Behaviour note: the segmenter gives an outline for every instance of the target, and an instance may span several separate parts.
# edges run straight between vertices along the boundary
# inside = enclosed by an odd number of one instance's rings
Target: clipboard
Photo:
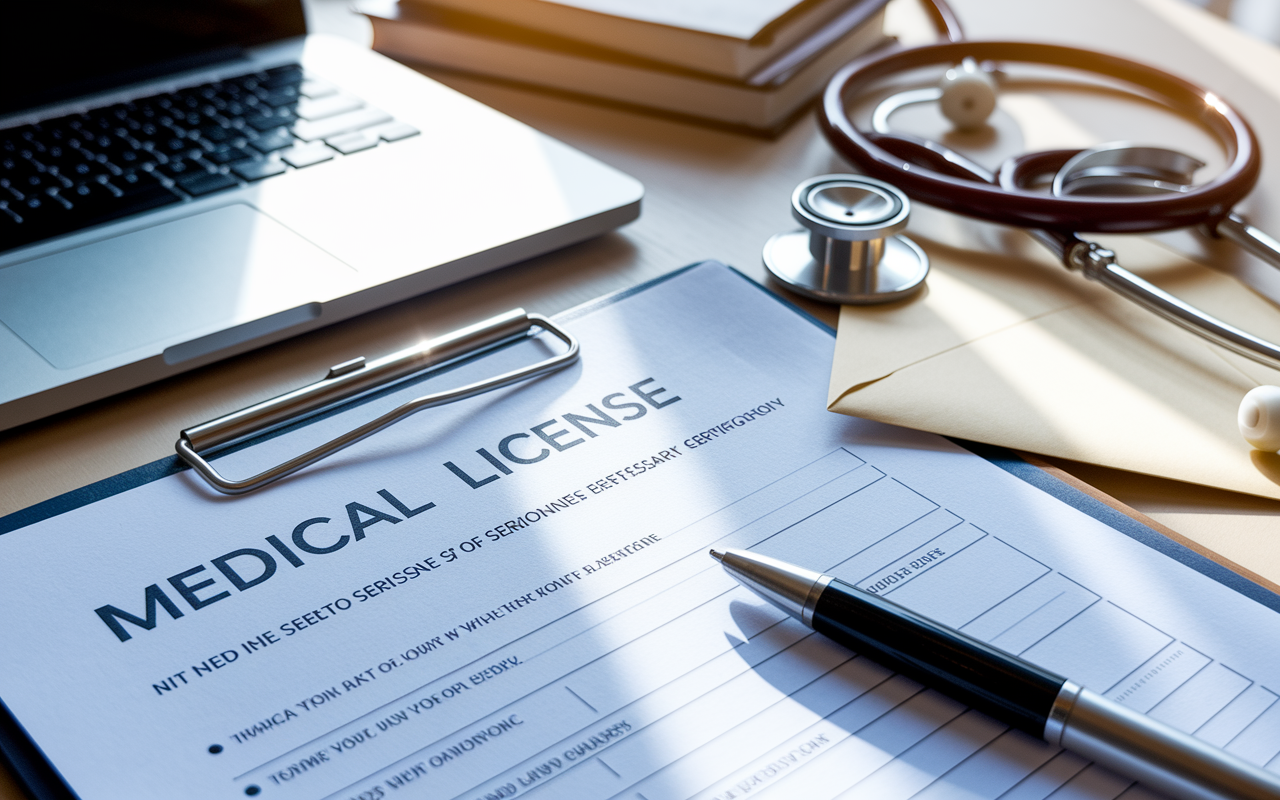
[[[499,323],[474,326],[447,341],[480,341],[481,353],[469,353],[456,349],[434,362],[428,372],[398,377],[395,386],[379,388],[366,385],[343,396],[337,406],[309,405],[304,419],[292,422],[285,416],[274,416],[264,432],[231,440],[223,452],[232,452],[259,444],[344,409],[359,407],[372,399],[437,376],[463,364],[483,358],[503,345],[529,335],[534,329],[551,331],[566,349],[549,361],[533,365],[538,375],[567,365],[580,351],[575,339],[566,330],[575,319],[652,289],[695,270],[730,270],[737,277],[833,337],[834,331],[739,273],[715,262],[702,262],[565,312],[552,320],[524,314],[505,314]],[[1137,519],[1063,481],[1006,449],[966,442],[956,442],[1006,472],[1134,540],[1273,611],[1280,612],[1280,596],[1212,558],[1166,536]],[[180,456],[175,455],[101,481],[0,519],[0,534],[8,533],[190,469]],[[0,699],[0,755],[10,772],[39,800],[75,797],[54,763],[49,761]],[[512,373],[506,372],[494,379],[493,385],[510,385]],[[460,391],[478,394],[477,384],[469,384]],[[583,358],[591,358],[589,346]],[[382,421],[375,430],[391,423]],[[419,410],[413,406],[404,414]]]

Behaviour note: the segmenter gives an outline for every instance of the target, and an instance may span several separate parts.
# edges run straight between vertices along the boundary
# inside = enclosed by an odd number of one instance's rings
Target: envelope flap
[[[884,378],[905,367],[1039,316],[1089,301],[1101,289],[1088,284],[1046,258],[1034,260],[955,249],[935,243],[927,243],[932,268],[926,287],[916,296],[893,304],[842,307],[829,393],[829,405],[837,402],[844,394]]]

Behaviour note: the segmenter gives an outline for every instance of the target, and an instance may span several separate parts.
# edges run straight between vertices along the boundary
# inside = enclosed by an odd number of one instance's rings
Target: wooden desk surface
[[[437,76],[452,86],[634,175],[647,189],[641,219],[619,232],[316,332],[0,435],[0,516],[170,454],[178,430],[320,378],[329,366],[359,355],[375,356],[516,306],[551,314],[699,260],[717,258],[766,283],[759,250],[770,234],[792,228],[788,196],[800,179],[849,169],[828,147],[809,116],[776,140],[759,139],[451,76]],[[1280,584],[1280,503],[1083,465],[1060,463],[1063,468],[1203,546]],[[1238,69],[1256,76],[1274,75],[1280,67],[1280,53],[1177,0],[1139,0]],[[310,0],[313,28],[359,39],[368,35],[363,19],[348,16],[345,0]],[[834,326],[836,310],[790,297],[812,313]],[[6,774],[0,771],[0,800],[16,800],[22,795]],[[899,12],[910,30],[912,9],[903,6]]]

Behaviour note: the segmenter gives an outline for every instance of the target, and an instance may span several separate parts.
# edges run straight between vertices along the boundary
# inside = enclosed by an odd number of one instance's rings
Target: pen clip
[[[515,309],[490,319],[372,361],[357,358],[332,367],[326,377],[320,381],[182,431],[174,447],[179,455],[217,491],[230,495],[245,494],[291,474],[365,438],[418,411],[460,400],[561,369],[577,361],[580,350],[578,340],[542,315],[526,313],[523,309]],[[535,335],[544,330],[566,344],[566,351],[531,365],[464,386],[419,397],[290,460],[243,480],[226,479],[200,453],[303,418],[339,402],[447,363]]]

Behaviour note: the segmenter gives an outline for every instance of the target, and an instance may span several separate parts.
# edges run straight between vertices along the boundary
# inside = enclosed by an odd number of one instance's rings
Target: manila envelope
[[[1235,418],[1245,392],[1262,383],[1280,384],[1280,373],[1217,347],[1059,265],[1027,240],[1020,245],[979,252],[924,241],[933,266],[926,287],[912,298],[883,306],[845,307],[841,310],[828,406],[837,412],[971,440],[1271,498],[1280,499],[1280,456],[1254,451],[1240,436]],[[1100,240],[1117,251],[1121,265],[1232,325],[1274,342],[1280,342],[1280,310],[1231,278],[1138,237],[1114,237]]]

